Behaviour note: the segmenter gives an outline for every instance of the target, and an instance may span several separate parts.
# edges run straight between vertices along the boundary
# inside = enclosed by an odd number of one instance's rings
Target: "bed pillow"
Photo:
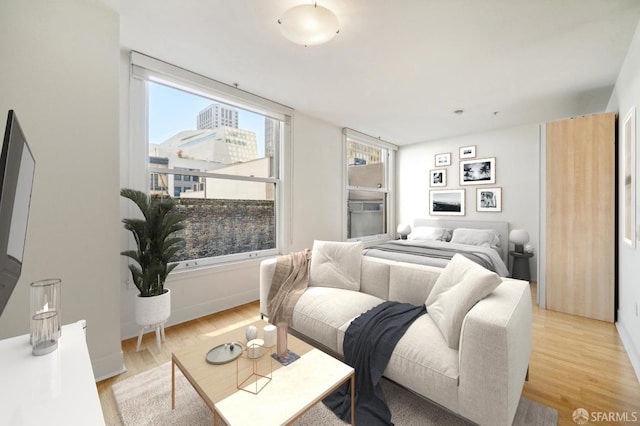
[[[469,310],[478,302],[490,294],[502,281],[498,275],[484,268],[461,255],[456,254],[447,265],[437,280],[425,303],[429,315],[439,328],[445,339],[449,348],[458,349],[463,320]]]
[[[412,232],[408,235],[408,239],[413,240],[436,240],[447,241],[448,230],[441,227],[419,226],[414,228]]]
[[[360,287],[361,260],[363,247],[363,243],[359,242],[346,242],[314,241],[311,258],[309,286],[315,286],[330,287],[350,290],[359,291]]]
[[[500,240],[498,235],[494,230],[488,229],[478,229],[458,228],[453,230],[453,233],[450,241],[454,243],[471,245],[489,247],[498,247],[500,244]]]

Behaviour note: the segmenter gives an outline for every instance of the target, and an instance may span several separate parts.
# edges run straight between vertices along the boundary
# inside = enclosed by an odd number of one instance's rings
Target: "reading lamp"
[[[523,229],[512,229],[509,235],[509,240],[514,243],[515,247],[515,252],[522,253],[524,252],[524,246],[530,239],[529,235],[527,231]]]
[[[407,239],[408,234],[412,233],[411,232],[411,226],[408,224],[399,224],[397,228],[397,232],[400,236],[401,239]]]

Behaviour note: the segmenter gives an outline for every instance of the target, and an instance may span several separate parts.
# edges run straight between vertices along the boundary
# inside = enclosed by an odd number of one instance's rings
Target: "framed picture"
[[[434,169],[430,171],[430,187],[445,187],[447,184],[447,178],[446,169]]]
[[[495,157],[491,158],[487,158],[470,160],[460,161],[460,185],[495,184],[496,179],[495,166]]]
[[[474,144],[473,146],[469,146],[461,147],[459,150],[459,158],[461,159],[474,158],[476,157],[476,147]]]
[[[623,223],[624,232],[623,236],[625,243],[635,249],[636,244],[635,241],[636,213],[635,208],[636,198],[635,194],[636,166],[635,140],[636,128],[636,116],[635,107],[632,107],[625,117],[623,124],[624,170],[624,225]]]
[[[465,192],[464,188],[459,190],[430,190],[429,211],[429,215],[454,215],[461,216],[465,215]]]
[[[451,153],[442,153],[440,154],[436,154],[435,157],[435,166],[438,167],[443,166],[447,166],[451,165]]]
[[[502,193],[501,188],[497,187],[493,188],[481,188],[476,188],[476,211],[481,212],[501,212],[502,197]]]

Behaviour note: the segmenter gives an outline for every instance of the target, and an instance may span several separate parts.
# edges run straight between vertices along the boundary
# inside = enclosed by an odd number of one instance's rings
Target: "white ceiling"
[[[301,0],[100,0],[121,15],[121,43],[124,48],[136,50],[182,67],[286,105],[340,127],[348,127],[402,145],[494,129],[541,122],[600,111],[605,108],[640,17],[640,0],[318,0],[319,4],[334,10],[340,22],[340,33],[325,45],[304,48],[282,38],[276,21],[286,9],[306,1]],[[452,113],[463,108],[462,116]]]

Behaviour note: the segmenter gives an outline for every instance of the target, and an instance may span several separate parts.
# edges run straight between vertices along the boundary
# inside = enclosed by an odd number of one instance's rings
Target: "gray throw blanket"
[[[351,323],[346,332],[343,346],[344,350],[345,362],[355,368],[355,408],[356,412],[355,417],[356,424],[366,426],[391,424],[391,414],[384,398],[379,382],[387,365],[394,348],[411,324],[420,316],[427,312],[424,305],[416,306],[410,304],[390,301],[386,301],[359,316]],[[351,420],[350,381],[324,399],[323,403],[332,410],[338,417],[347,422]]]
[[[275,270],[267,300],[267,314],[269,318],[269,322],[273,324],[284,322],[291,326],[291,321],[294,307],[300,297],[308,287],[311,255],[311,250],[305,248],[305,250],[278,257]]]

